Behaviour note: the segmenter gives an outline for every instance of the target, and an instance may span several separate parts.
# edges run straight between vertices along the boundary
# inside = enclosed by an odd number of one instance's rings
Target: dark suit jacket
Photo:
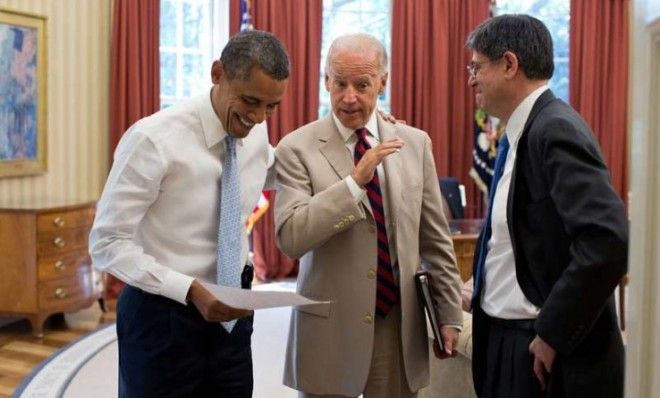
[[[603,160],[597,143],[589,127],[575,111],[548,90],[539,97],[532,109],[518,144],[507,206],[507,217],[516,266],[517,280],[526,297],[541,310],[535,325],[536,333],[558,351],[550,381],[549,396],[613,397],[623,395],[623,350],[613,299],[613,290],[626,271],[627,262],[628,230],[622,201],[612,187],[607,167]],[[478,291],[475,302],[473,373],[476,388],[479,392],[484,379],[484,360],[489,330],[487,319],[480,308]]]

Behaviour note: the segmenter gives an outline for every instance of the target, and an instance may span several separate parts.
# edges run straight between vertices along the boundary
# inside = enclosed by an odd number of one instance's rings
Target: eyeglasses
[[[489,60],[485,61],[479,62],[474,61],[470,61],[466,67],[468,75],[472,78],[476,78],[477,75],[483,66],[484,65],[488,63],[495,62],[494,60]]]

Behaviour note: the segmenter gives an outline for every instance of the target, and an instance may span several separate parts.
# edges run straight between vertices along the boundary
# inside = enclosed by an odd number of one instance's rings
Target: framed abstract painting
[[[43,174],[47,169],[47,19],[42,16],[9,10],[0,8],[0,177]]]

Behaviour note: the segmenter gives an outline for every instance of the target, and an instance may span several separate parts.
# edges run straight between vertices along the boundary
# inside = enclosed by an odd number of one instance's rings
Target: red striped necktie
[[[398,300],[398,290],[393,273],[384,213],[383,199],[382,195],[377,171],[375,171],[372,180],[365,186],[377,229],[377,283],[376,306],[376,313],[381,316],[386,316]],[[367,150],[371,148],[366,138],[368,133],[367,128],[362,128],[355,131],[358,137],[354,153],[355,164],[357,164]]]

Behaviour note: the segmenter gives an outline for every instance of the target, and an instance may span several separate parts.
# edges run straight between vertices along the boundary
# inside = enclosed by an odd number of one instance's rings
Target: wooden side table
[[[100,297],[102,286],[100,279],[94,276],[88,251],[88,236],[93,222],[95,211],[95,202],[69,204],[53,202],[35,202],[11,206],[0,206],[0,314],[24,316],[30,320],[35,335],[43,337],[43,323],[51,314],[75,311],[90,305]]]

